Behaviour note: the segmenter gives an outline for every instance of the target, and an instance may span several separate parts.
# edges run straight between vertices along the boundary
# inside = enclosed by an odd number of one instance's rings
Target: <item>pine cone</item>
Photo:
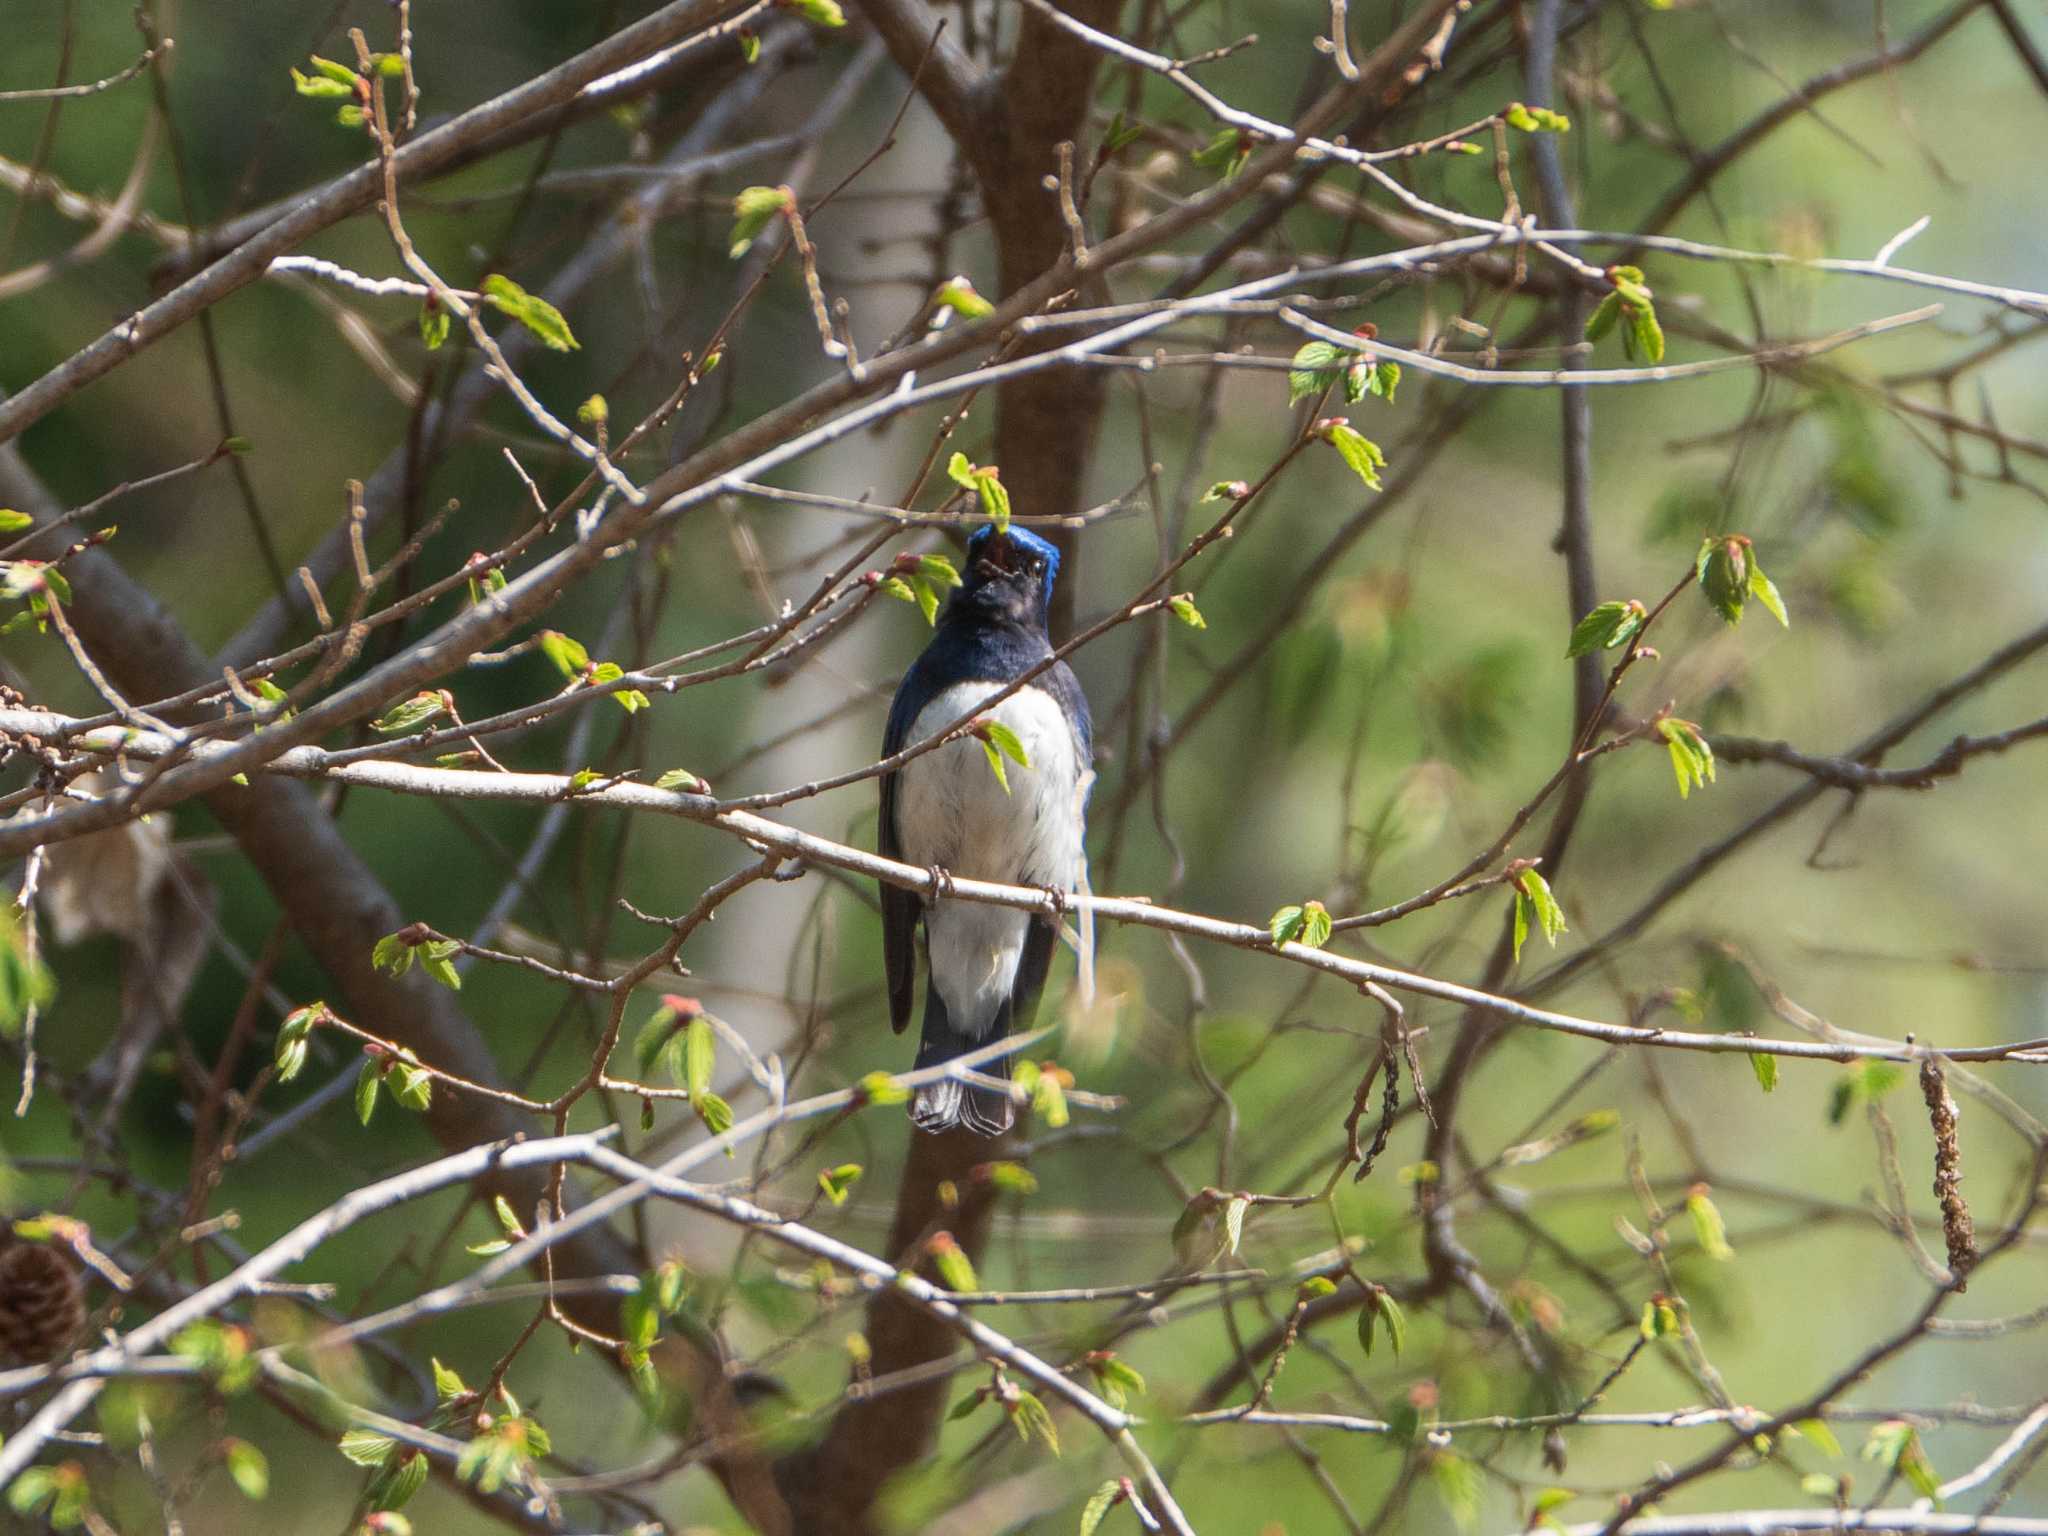
[[[0,1240],[0,1362],[31,1364],[52,1360],[64,1354],[85,1325],[84,1290],[75,1266],[67,1256],[48,1244]]]

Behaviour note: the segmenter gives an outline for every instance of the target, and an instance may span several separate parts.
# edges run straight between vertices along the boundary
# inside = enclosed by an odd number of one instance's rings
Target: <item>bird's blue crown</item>
[[[1039,558],[1044,562],[1043,599],[1049,604],[1060,565],[1060,552],[1051,542],[1023,527],[1011,524],[1002,536],[1016,549]],[[998,536],[993,524],[984,524],[970,536],[967,548],[967,558],[970,569],[980,559],[991,540]]]

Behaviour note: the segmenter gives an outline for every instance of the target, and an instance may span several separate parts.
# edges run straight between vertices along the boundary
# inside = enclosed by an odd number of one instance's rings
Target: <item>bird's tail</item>
[[[911,1108],[912,1121],[923,1131],[937,1133],[961,1127],[975,1134],[993,1138],[1009,1130],[1014,1121],[1014,1107],[1006,1092],[954,1079],[945,1079],[917,1087]],[[1002,1037],[1008,1030],[1010,1006],[1006,1000],[992,1026],[977,1037],[956,1030],[936,987],[928,987],[920,1047],[914,1065],[919,1069],[939,1066]],[[1010,1070],[1007,1058],[985,1064],[976,1070],[991,1076],[1007,1078]]]

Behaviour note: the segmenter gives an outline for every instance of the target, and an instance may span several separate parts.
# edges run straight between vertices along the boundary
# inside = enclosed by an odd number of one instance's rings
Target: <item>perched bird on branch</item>
[[[929,898],[885,883],[880,889],[891,1022],[900,1033],[910,1019],[915,981],[915,930],[923,917],[928,965],[926,1005],[916,1068],[940,1065],[1031,1023],[1059,934],[1058,918],[946,896],[943,878],[953,876],[1071,891],[1082,874],[1085,790],[1090,780],[1091,726],[1086,698],[1069,666],[1052,658],[1046,620],[1060,561],[1055,546],[1024,529],[985,526],[971,535],[962,580],[938,618],[932,640],[901,681],[888,718],[883,754],[890,756],[967,717],[975,727],[882,777],[879,841],[882,855],[934,870],[939,888]],[[910,1113],[919,1128],[935,1133],[959,1126],[986,1137],[1002,1134],[1013,1123],[1012,1101],[1001,1091],[950,1079],[918,1088]],[[1015,693],[977,714],[982,703],[1029,673],[1034,675]],[[992,1076],[1008,1076],[1007,1060],[980,1069]]]

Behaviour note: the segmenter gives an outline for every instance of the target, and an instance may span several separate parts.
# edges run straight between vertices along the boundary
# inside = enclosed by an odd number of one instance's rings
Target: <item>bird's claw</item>
[[[952,896],[956,888],[951,873],[940,865],[934,864],[928,867],[928,873],[932,882],[931,896],[933,900]]]
[[[1042,888],[1051,905],[1051,915],[1058,919],[1064,918],[1070,909],[1070,896],[1068,891],[1064,888],[1048,884]]]

